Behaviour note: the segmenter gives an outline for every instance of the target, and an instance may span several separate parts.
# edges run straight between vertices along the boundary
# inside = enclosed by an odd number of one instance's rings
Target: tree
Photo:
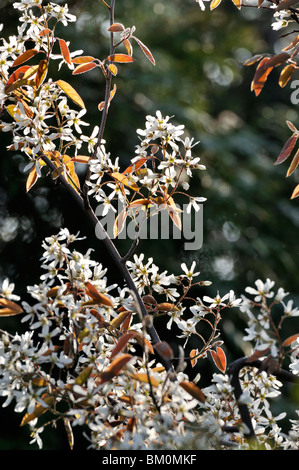
[[[46,237],[42,244],[42,274],[38,285],[27,287],[32,302],[22,301],[14,292],[14,285],[6,278],[2,286],[0,317],[23,315],[22,322],[29,322],[26,332],[12,334],[1,329],[1,394],[6,398],[4,405],[16,400],[16,411],[24,412],[21,426],[30,425],[33,441],[41,447],[44,428],[57,422],[64,422],[70,448],[74,447],[73,428],[87,426],[91,448],[187,448],[229,448],[233,444],[245,449],[257,446],[292,448],[297,423],[286,437],[275,423],[285,415],[271,416],[267,397],[280,395],[280,383],[275,377],[295,383],[298,366],[298,335],[281,336],[286,318],[298,316],[292,302],[283,303],[287,293],[281,288],[274,294],[274,281],[256,281],[256,289],[247,288],[247,292],[255,296],[253,301],[236,297],[232,288],[226,295],[198,296],[198,288],[210,285],[210,281],[197,281],[196,263],[182,263],[180,274],[169,274],[154,263],[154,258],[134,253],[140,241],[163,220],[162,231],[169,233],[169,222],[176,236],[200,236],[200,224],[194,234],[190,228],[192,210],[196,221],[205,197],[191,195],[186,177],[192,178],[195,171],[206,169],[192,149],[199,143],[185,133],[184,127],[159,111],[146,117],[145,128],[137,130],[139,142],[135,149],[135,156],[125,167],[106,150],[105,129],[117,92],[116,80],[123,67],[131,67],[134,61],[133,44],[138,46],[152,67],[156,63],[153,54],[137,35],[135,26],[128,27],[115,19],[116,2],[100,0],[109,17],[110,51],[101,58],[73,49],[58,28],[76,20],[66,7],[34,1],[15,3],[13,7],[21,12],[19,35],[3,41],[1,81],[2,110],[6,120],[1,121],[1,131],[12,135],[11,151],[21,150],[28,158],[26,192],[30,192],[43,175],[50,177],[55,185],[63,189],[80,215],[76,215],[83,227],[86,221],[91,224],[99,251],[94,254],[89,247],[84,254],[77,249],[83,233],[72,234],[68,228],[61,228],[56,235]],[[223,310],[239,308],[248,318],[247,339],[253,342],[253,353],[228,367],[219,328]],[[105,85],[104,99],[97,105],[101,116],[100,124],[85,134],[87,110],[78,90],[65,78],[52,78],[52,70],[58,60],[58,72],[65,66],[74,77],[99,70]],[[209,355],[221,374],[215,374],[211,386],[201,390],[199,374],[192,381],[186,371],[186,362],[194,369],[198,362]],[[166,328],[182,342],[176,349],[157,334],[157,318],[167,317]],[[98,258],[103,248],[109,253],[121,279],[111,284],[113,268],[107,271]],[[128,251],[122,256],[113,240],[124,233],[131,242]],[[256,430],[269,429],[261,436],[255,431],[248,409],[252,399]],[[80,164],[86,168],[82,182],[77,172]],[[246,370],[257,366],[260,372],[256,377]],[[252,84],[255,92],[260,81],[256,74]],[[187,204],[179,206],[177,196],[185,198]],[[186,346],[191,338],[196,345],[187,351]],[[276,308],[279,304],[282,311],[276,323]],[[244,385],[248,388],[249,397],[241,391]],[[270,64],[279,65],[277,55]],[[283,369],[285,362],[292,372]],[[211,10],[219,5],[212,1]]]

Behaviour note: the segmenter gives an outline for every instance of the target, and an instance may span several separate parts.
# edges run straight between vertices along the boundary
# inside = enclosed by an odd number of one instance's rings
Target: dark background
[[[255,67],[243,67],[244,60],[260,52],[280,52],[282,43],[278,32],[271,31],[272,16],[270,12],[244,7],[240,13],[231,2],[225,1],[211,13],[208,2],[204,13],[193,0],[172,0],[168,2],[155,0],[128,0],[116,3],[116,20],[127,27],[136,26],[136,36],[149,47],[156,60],[155,68],[134,43],[135,64],[121,65],[116,79],[117,93],[111,105],[105,135],[108,149],[113,157],[119,156],[124,169],[133,156],[138,140],[135,129],[144,127],[145,116],[160,110],[163,115],[174,116],[173,121],[186,126],[186,132],[200,142],[193,152],[207,168],[192,178],[190,191],[193,195],[207,197],[208,201],[204,204],[203,245],[199,251],[183,251],[183,240],[146,241],[140,244],[136,253],[144,252],[146,257],[152,256],[160,269],[179,274],[182,261],[189,266],[196,259],[201,279],[213,281],[211,288],[200,288],[196,295],[223,295],[232,289],[239,295],[258,278],[264,280],[269,277],[291,294],[294,301],[298,300],[297,285],[299,207],[297,200],[289,201],[293,190],[298,181],[297,173],[285,180],[288,165],[272,166],[290,133],[284,121],[289,120],[296,124],[298,113],[290,99],[291,90],[288,84],[283,90],[277,84],[280,71],[274,70],[260,96],[256,98],[249,90]],[[41,240],[57,232],[63,226],[88,237],[76,247],[83,252],[90,246],[94,248],[97,259],[110,268],[111,283],[118,279],[111,260],[63,189],[48,178],[40,179],[27,195],[25,189],[26,176],[22,170],[27,160],[21,154],[5,151],[10,143],[9,135],[1,133],[0,181],[0,280],[6,277],[16,284],[16,293],[26,300],[26,286],[38,283],[40,275]],[[77,16],[78,23],[59,28],[57,35],[71,42],[70,50],[84,49],[84,54],[102,59],[109,54],[108,19],[104,6],[98,1],[72,0],[68,2],[71,12]],[[61,78],[70,82],[84,100],[89,113],[84,116],[92,125],[99,124],[101,118],[96,105],[104,99],[104,80],[98,70],[76,77],[65,66],[60,73],[53,70],[53,78]],[[28,429],[19,428],[21,417],[10,408],[0,410],[0,449],[15,449],[28,448]],[[226,353],[229,361],[245,353],[242,341],[244,322],[237,309],[225,312],[221,324]],[[15,34],[18,14],[12,7],[12,1],[0,0],[0,22],[4,23],[3,37]],[[61,434],[49,431],[44,442],[45,449],[63,449],[67,444],[62,429]],[[216,368],[208,358],[201,363],[202,386],[207,384]],[[0,328],[18,332],[23,328],[18,319],[1,319]],[[289,395],[287,400],[275,404],[277,409],[295,408]],[[168,339],[165,320],[161,320],[159,326],[162,337]],[[298,330],[298,321],[289,322],[289,335]],[[127,253],[127,242],[117,242],[120,253]],[[197,347],[194,342],[187,347]],[[87,444],[78,440],[83,447]]]

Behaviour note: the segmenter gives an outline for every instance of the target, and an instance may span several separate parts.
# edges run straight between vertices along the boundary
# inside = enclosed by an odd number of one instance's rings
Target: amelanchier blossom
[[[238,297],[234,292],[199,295],[201,286],[210,286],[210,281],[198,280],[200,273],[195,261],[181,263],[181,272],[174,274],[159,268],[152,257],[134,253],[126,262],[126,266],[139,292],[148,316],[140,317],[140,307],[128,286],[110,283],[110,273],[95,257],[95,253],[90,249],[83,253],[79,249],[81,236],[62,227],[57,234],[44,238],[42,249],[40,282],[27,288],[30,300],[22,301],[14,291],[16,285],[5,277],[0,288],[0,316],[22,314],[21,319],[25,332],[12,334],[0,329],[0,394],[3,406],[14,406],[15,411],[22,414],[21,426],[29,425],[31,443],[43,448],[43,431],[53,423],[62,422],[66,428],[70,446],[73,447],[72,428],[81,428],[90,449],[246,449],[250,447],[226,369],[224,348],[219,325],[223,315],[237,316],[240,312],[246,319],[244,344],[250,342],[254,354],[266,354],[281,365],[286,361],[294,376],[299,372],[299,343],[296,335],[282,341],[279,333],[288,318],[298,316],[298,310],[281,287],[274,293],[274,282],[269,279],[256,281],[255,287],[246,287],[246,293],[254,298]],[[109,208],[119,198],[130,215],[153,204],[159,210],[167,210],[177,224],[174,196],[185,172],[191,178],[194,170],[205,170],[198,156],[193,156],[194,140],[184,136],[184,126],[171,123],[173,119],[157,111],[155,116],[146,116],[145,129],[136,130],[140,140],[130,166],[123,170],[119,161],[107,152],[105,140],[98,142],[99,126],[84,134],[88,121],[86,110],[73,109],[63,88],[49,77],[39,86],[39,93],[27,82],[10,82],[12,63],[26,51],[25,41],[34,41],[36,50],[46,54],[50,60],[60,60],[58,68],[72,64],[66,54],[53,52],[46,29],[51,21],[65,25],[76,20],[67,7],[40,0],[23,0],[13,5],[21,14],[17,35],[2,41],[0,48],[0,99],[8,121],[1,121],[1,130],[12,134],[12,147],[24,152],[36,178],[41,177],[45,166],[40,153],[47,153],[54,163],[60,154],[60,166],[77,190],[74,168],[69,159],[84,146],[89,157],[89,195]],[[298,449],[299,435],[298,419],[291,419],[289,430],[281,430],[280,423],[286,413],[273,414],[271,400],[280,396],[282,383],[269,373],[244,369],[240,375],[243,392],[239,401],[249,407],[258,447],[277,449]],[[207,358],[210,354],[221,373],[214,374],[211,385],[201,390],[199,373],[194,382],[190,381],[186,369],[187,363],[194,367],[200,358]],[[157,323],[162,320],[173,337],[173,344],[162,340],[152,346],[146,326]],[[188,208],[197,210],[205,199],[185,193],[189,203]],[[157,359],[155,351],[172,362],[173,370],[167,370]],[[281,316],[276,327],[272,314],[273,306],[281,308]],[[26,94],[26,99],[17,99],[10,84]],[[134,33],[133,29],[123,31],[123,38]]]

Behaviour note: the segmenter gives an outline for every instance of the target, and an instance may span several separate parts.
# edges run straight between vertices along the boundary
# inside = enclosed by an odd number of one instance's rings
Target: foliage
[[[196,171],[206,169],[192,149],[199,143],[185,133],[185,129],[160,111],[146,116],[145,129],[137,129],[139,144],[135,146],[135,155],[126,165],[111,156],[104,138],[106,123],[118,94],[116,82],[125,67],[134,67],[136,44],[151,67],[157,63],[153,53],[137,35],[135,26],[126,26],[114,19],[116,2],[101,2],[109,17],[110,50],[100,58],[72,48],[59,28],[77,20],[67,7],[51,3],[43,5],[41,0],[15,2],[13,7],[21,12],[19,34],[3,41],[0,94],[2,114],[1,131],[13,135],[9,150],[22,152],[27,158],[26,192],[31,192],[42,176],[48,176],[62,187],[93,229],[96,237],[112,258],[121,277],[121,282],[110,283],[108,279],[113,274],[94,258],[90,246],[83,254],[76,245],[85,238],[60,227],[57,234],[46,237],[42,243],[42,250],[40,283],[27,287],[31,301],[22,301],[14,292],[14,284],[5,279],[1,289],[0,317],[8,317],[23,314],[22,323],[28,325],[22,334],[1,330],[0,390],[6,406],[15,401],[15,411],[24,413],[20,426],[30,426],[32,441],[42,447],[42,434],[45,428],[61,421],[65,427],[69,445],[74,448],[74,428],[87,429],[89,447],[94,449],[201,448],[298,448],[298,420],[289,421],[289,430],[281,430],[276,422],[285,417],[285,413],[271,414],[269,399],[280,395],[281,379],[294,382],[298,373],[298,334],[285,335],[285,320],[299,315],[292,301],[285,303],[286,292],[281,288],[274,292],[274,281],[256,281],[256,288],[247,287],[246,292],[255,296],[253,301],[243,297],[237,298],[231,288],[227,294],[199,295],[200,288],[211,285],[209,280],[197,281],[196,262],[181,264],[179,274],[169,274],[154,263],[154,257],[134,254],[144,224],[165,213],[170,217],[174,230],[183,231],[179,196],[187,199],[186,214],[198,213],[205,197],[191,195],[190,187]],[[232,363],[227,370],[227,360],[219,327],[224,309],[240,309],[247,324],[245,340],[251,342],[252,352],[236,373]],[[69,80],[59,74],[63,66],[75,77],[99,71],[105,84],[104,98],[97,106],[102,117],[86,135],[83,129],[88,126],[85,100]],[[284,53],[260,63],[251,88],[259,95],[272,68],[290,60]],[[221,373],[214,375],[210,387],[200,387],[200,374],[196,373],[198,362],[209,356]],[[122,257],[112,239],[122,235],[129,217],[134,234],[129,251]],[[157,329],[159,317],[167,317],[166,329],[184,345],[176,348],[160,338]],[[104,229],[101,219],[111,212],[117,214],[113,224],[113,237]],[[195,372],[193,381],[186,370],[187,363]],[[291,148],[295,146],[296,129],[290,125],[295,134],[291,141]],[[86,167],[83,183],[78,170]],[[214,10],[221,2],[212,2],[209,7]],[[122,204],[122,210],[117,213],[116,204]],[[278,163],[285,159],[285,149]],[[258,366],[258,374],[250,369]],[[233,2],[240,9],[242,4]]]

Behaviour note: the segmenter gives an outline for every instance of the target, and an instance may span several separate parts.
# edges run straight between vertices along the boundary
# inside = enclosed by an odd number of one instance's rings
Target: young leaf
[[[241,8],[241,0],[232,0],[235,6],[240,10]]]
[[[29,191],[36,182],[38,178],[35,166],[31,169],[31,170],[27,178],[26,185],[26,192],[30,192]]]
[[[159,382],[154,378],[153,377],[149,377],[147,373],[139,373],[135,374],[132,374],[131,377],[132,378],[139,381],[143,383],[150,383],[151,385],[152,386],[157,387],[159,386]]]
[[[12,301],[4,298],[0,298],[0,317],[3,316],[11,316],[23,313],[23,309],[19,305]]]
[[[19,68],[15,71],[11,75],[6,83],[5,88],[5,92],[7,92],[7,90],[10,86],[11,85],[18,80],[23,78],[25,73],[29,68],[30,70],[30,66],[26,65]]]
[[[217,351],[211,350],[210,351],[215,364],[222,373],[225,373],[226,367],[226,357],[224,351],[219,347],[217,347],[216,350]]]
[[[160,356],[164,358],[169,360],[173,359],[174,356],[173,351],[169,344],[167,342],[163,341],[158,341],[160,342],[155,343],[154,348],[158,353]]]
[[[113,235],[115,239],[122,231],[124,227],[125,221],[127,217],[127,213],[126,209],[123,209],[117,217],[114,223],[113,230]]]
[[[292,335],[285,340],[283,341],[282,346],[284,347],[289,346],[298,338],[299,334],[299,333]]]
[[[117,54],[113,54],[115,55],[108,56],[108,61],[112,62],[125,63],[129,63],[134,61],[134,59],[130,56],[125,54],[119,53]]]
[[[277,159],[274,164],[275,165],[281,164],[283,162],[288,158],[293,149],[296,144],[298,137],[298,135],[297,134],[293,134],[286,142]]]
[[[195,366],[197,362],[197,358],[194,356],[197,356],[198,352],[198,350],[196,349],[192,349],[190,352],[191,366],[193,367]]]
[[[43,414],[53,405],[54,401],[54,397],[49,395],[50,394],[44,394],[43,396],[42,394],[42,399],[46,406],[44,406],[41,404],[37,404],[33,412],[31,413],[26,413],[21,422],[20,426],[23,426],[27,424],[31,421],[39,417]]]
[[[113,23],[108,29],[109,32],[120,32],[124,31],[125,28],[123,24],[119,23]]]
[[[95,302],[101,304],[111,307],[113,307],[113,303],[111,299],[105,295],[98,292],[98,290],[89,282],[85,282],[86,292]]]
[[[70,65],[72,64],[72,62],[68,46],[66,42],[62,39],[59,39],[59,44],[61,52],[62,55],[65,61]]]
[[[135,336],[135,332],[132,330],[122,335],[119,339],[111,354],[110,359],[111,360],[122,351],[126,347],[129,340]]]
[[[98,65],[93,62],[89,62],[87,63],[83,63],[77,66],[75,69],[72,73],[74,75],[75,75],[79,74],[84,73],[91,70],[96,67]]]
[[[256,55],[255,55],[245,61],[243,65],[245,66],[249,66],[259,61],[266,56],[263,54],[258,54]]]
[[[89,156],[82,155],[78,155],[74,157],[72,157],[72,161],[77,163],[81,163],[86,164],[88,163],[91,157]]]
[[[281,72],[279,79],[279,83],[280,87],[285,87],[286,83],[287,84],[296,68],[293,64],[288,64],[290,65],[285,66]]]
[[[132,359],[132,355],[128,354],[124,354],[119,357],[115,358],[106,370],[101,373],[100,374],[100,382],[101,384],[111,380],[116,376],[118,375],[128,362]]]
[[[134,40],[136,41],[143,52],[150,61],[151,62],[155,65],[155,60],[152,54],[148,48],[148,47],[143,44],[139,39],[134,36]]]
[[[298,0],[282,0],[277,6],[275,11],[287,10],[288,9],[294,5],[298,3]]]
[[[210,4],[210,9],[211,11],[219,6],[221,2],[221,0],[212,0],[212,2]]]
[[[82,99],[73,87],[68,83],[63,80],[58,80],[56,83],[61,90],[65,92],[67,96],[79,106],[82,108],[85,108],[85,105]]]
[[[131,181],[124,175],[122,173],[114,172],[115,173],[111,173],[111,176],[117,181],[125,186],[126,186],[135,191],[138,191],[139,189],[138,185],[133,181]]]
[[[128,167],[123,171],[124,174],[128,174],[141,168],[148,159],[147,157],[142,157]]]
[[[197,399],[199,401],[203,403],[205,402],[205,396],[199,387],[197,387],[194,383],[185,381],[182,381],[180,384],[181,387],[186,391],[193,397]]]
[[[296,169],[299,163],[299,150],[298,148],[294,156],[290,166],[287,172],[286,177],[289,177]]]
[[[46,28],[41,31],[40,32],[38,35],[39,37],[43,37],[49,35],[51,32],[52,31],[48,28]]]
[[[40,61],[37,71],[35,79],[36,86],[38,89],[41,84],[42,84],[46,77],[48,69],[48,62],[47,60],[44,60]]]
[[[118,72],[118,70],[116,66],[114,65],[116,64],[109,64],[108,68],[112,74],[112,75],[116,76]]]
[[[73,59],[72,58],[72,63],[75,64],[82,64],[92,62],[96,59],[95,58],[91,56],[79,56],[81,57],[77,57]]]
[[[75,384],[81,386],[85,384],[90,376],[93,369],[93,366],[87,366],[82,370],[75,380]]]
[[[256,96],[258,96],[262,90],[270,72],[271,72],[273,68],[274,67],[269,65],[269,58],[264,58],[259,64],[256,70],[251,86],[251,91],[254,91]]]
[[[27,50],[18,56],[15,60],[12,65],[14,67],[19,65],[25,62],[31,58],[32,57],[36,55],[39,51],[35,49],[30,49],[28,50]]]
[[[295,188],[292,194],[291,199],[297,198],[299,195],[299,183]]]
[[[130,314],[131,316],[131,312],[127,310],[123,310],[125,311],[121,311],[119,315],[113,319],[110,323],[113,327],[118,328],[124,321]]]

